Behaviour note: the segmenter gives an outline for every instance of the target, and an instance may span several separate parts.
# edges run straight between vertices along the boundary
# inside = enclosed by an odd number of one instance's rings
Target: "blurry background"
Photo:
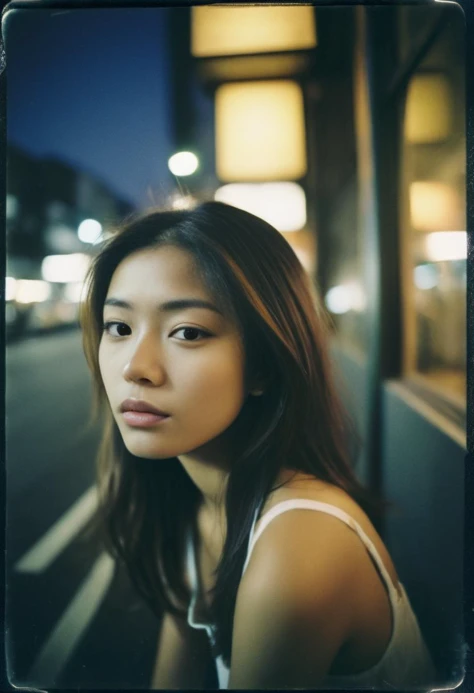
[[[6,287],[7,376],[7,644],[10,680],[19,687],[147,688],[151,674],[159,624],[134,595],[122,568],[113,564],[93,537],[80,534],[95,510],[94,460],[101,422],[88,426],[90,387],[77,324],[82,281],[90,260],[118,222],[134,211],[157,205],[183,209],[205,199],[218,199],[246,209],[270,221],[286,237],[317,286],[333,324],[331,347],[343,399],[358,426],[364,445],[353,461],[360,479],[394,501],[378,527],[391,552],[437,661],[440,681],[458,681],[461,668],[463,474],[466,404],[466,287],[464,21],[456,5],[349,7],[219,7],[73,10],[13,9],[3,17],[7,62],[7,268]]]

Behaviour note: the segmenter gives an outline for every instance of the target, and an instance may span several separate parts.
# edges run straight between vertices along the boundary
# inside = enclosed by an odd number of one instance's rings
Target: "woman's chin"
[[[125,447],[133,456],[145,459],[166,459],[177,456],[176,455],[175,451],[169,450],[148,445],[124,440]]]

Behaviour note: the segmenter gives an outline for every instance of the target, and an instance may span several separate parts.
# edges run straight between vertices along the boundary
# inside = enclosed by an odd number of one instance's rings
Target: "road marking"
[[[92,486],[63,514],[43,536],[15,565],[15,570],[24,573],[39,573],[45,570],[51,564],[70,542],[82,529],[90,519],[96,510],[98,501],[96,487]]]
[[[115,564],[114,560],[104,552],[98,558],[68,607],[59,620],[38,655],[28,676],[27,685],[38,687],[45,687],[48,691],[51,686],[56,686],[58,678],[74,651],[101,604],[113,579]]]

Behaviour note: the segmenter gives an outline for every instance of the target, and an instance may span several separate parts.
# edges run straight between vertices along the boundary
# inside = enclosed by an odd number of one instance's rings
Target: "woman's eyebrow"
[[[176,299],[165,302],[157,306],[159,312],[174,312],[190,308],[202,308],[210,310],[222,315],[222,313],[215,305],[208,301],[200,299],[183,298],[181,299]],[[133,304],[127,301],[118,298],[110,297],[105,300],[104,306],[108,305],[129,310],[133,310]]]

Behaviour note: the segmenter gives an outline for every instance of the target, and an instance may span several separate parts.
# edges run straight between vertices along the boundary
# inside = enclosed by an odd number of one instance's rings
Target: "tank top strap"
[[[187,574],[189,579],[192,594],[195,594],[199,588],[199,584],[194,545],[194,533],[191,525],[186,532],[186,557],[185,561]]]
[[[374,544],[364,531],[358,522],[344,511],[336,506],[326,503],[309,499],[291,499],[277,504],[270,510],[262,516],[257,532],[252,531],[248,550],[243,572],[244,573],[248,565],[253,550],[256,543],[263,532],[272,521],[279,515],[285,512],[295,509],[316,510],[331,515],[339,519],[351,528],[360,538],[374,562],[387,588],[392,603],[396,604],[398,597],[398,592]],[[252,528],[254,530],[255,522]]]
[[[187,621],[189,625],[195,629],[201,629],[206,630],[213,643],[213,633],[210,624],[199,622],[196,618],[195,611],[200,588],[196,557],[194,543],[194,530],[189,526],[186,536],[186,550],[185,559],[186,571],[189,579],[191,591],[191,597],[187,613]]]

